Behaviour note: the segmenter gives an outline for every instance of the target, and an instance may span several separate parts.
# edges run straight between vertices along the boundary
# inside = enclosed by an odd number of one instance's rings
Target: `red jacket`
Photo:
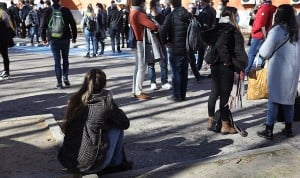
[[[251,34],[252,38],[260,39],[264,39],[263,33],[261,28],[265,26],[266,31],[267,33],[270,29],[272,25],[273,15],[276,10],[276,6],[274,6],[271,4],[265,3],[261,5],[256,14],[252,29]]]
[[[146,27],[150,29],[151,30],[157,30],[158,28],[148,17],[145,13],[141,11],[136,9],[132,9],[129,15],[129,18],[130,24],[132,28],[135,35],[136,41],[143,41],[144,29]]]

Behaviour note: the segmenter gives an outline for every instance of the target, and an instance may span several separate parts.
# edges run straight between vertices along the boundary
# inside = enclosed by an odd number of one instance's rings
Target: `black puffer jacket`
[[[172,47],[171,45],[170,51],[172,54],[181,56],[187,54],[186,45],[186,41],[187,29],[190,21],[188,20],[192,18],[192,16],[185,8],[181,7],[177,7],[169,14],[167,16],[163,24],[159,29],[159,32],[162,42],[166,44],[167,43],[171,43]]]

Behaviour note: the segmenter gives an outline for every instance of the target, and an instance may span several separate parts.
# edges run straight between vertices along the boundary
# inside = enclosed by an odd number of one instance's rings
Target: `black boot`
[[[259,131],[257,132],[258,136],[271,140],[273,139],[273,132],[274,124],[272,125],[266,125],[266,129],[263,131]]]
[[[120,49],[119,45],[117,48],[117,52],[120,53],[122,52]]]
[[[282,129],[282,133],[287,137],[293,137],[294,136],[292,130],[292,123],[285,123],[285,127],[286,128]]]

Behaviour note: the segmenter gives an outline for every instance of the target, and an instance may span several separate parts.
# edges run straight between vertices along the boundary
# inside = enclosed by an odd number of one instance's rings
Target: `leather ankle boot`
[[[273,139],[273,132],[274,124],[272,125],[266,125],[266,126],[265,130],[261,131],[259,131],[257,132],[258,136],[271,140]]]
[[[209,117],[208,120],[208,125],[207,130],[210,131],[214,131],[214,118],[213,117]]]
[[[285,123],[285,127],[282,131],[283,134],[287,137],[293,137],[294,136],[292,130],[292,123]]]
[[[229,121],[222,121],[222,125],[221,132],[223,135],[230,134],[236,134],[237,132],[234,127],[233,127]]]

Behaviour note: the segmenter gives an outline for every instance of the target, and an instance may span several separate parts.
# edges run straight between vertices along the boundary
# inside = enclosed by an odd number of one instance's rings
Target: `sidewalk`
[[[16,47],[10,50],[11,68],[12,77],[8,80],[0,81],[0,155],[1,159],[0,170],[0,175],[13,178],[24,177],[61,177],[68,176],[62,169],[56,158],[57,146],[61,141],[61,134],[56,122],[44,122],[49,115],[57,122],[61,122],[66,108],[65,104],[70,95],[76,91],[82,83],[85,73],[90,69],[97,67],[103,69],[107,75],[109,89],[113,91],[115,100],[130,118],[131,124],[130,128],[125,131],[125,147],[128,158],[134,162],[133,170],[113,175],[107,175],[103,177],[215,177],[220,174],[226,177],[299,177],[299,153],[294,151],[300,148],[300,123],[294,123],[295,137],[287,139],[279,133],[284,126],[278,122],[275,126],[274,131],[275,137],[274,141],[267,141],[255,135],[257,131],[263,129],[262,124],[265,119],[267,109],[266,104],[267,100],[249,101],[243,98],[243,108],[233,112],[234,120],[249,133],[247,138],[236,135],[222,135],[207,131],[207,102],[209,94],[210,84],[210,78],[203,78],[201,82],[197,83],[193,76],[189,76],[187,102],[173,103],[165,98],[171,95],[171,91],[161,89],[154,91],[150,91],[150,83],[146,77],[145,86],[145,91],[153,96],[153,100],[145,101],[140,101],[130,97],[131,91],[132,74],[134,66],[134,52],[129,49],[123,49],[121,54],[113,54],[107,46],[104,56],[89,59],[83,58],[85,48],[71,49],[70,58],[70,80],[72,87],[61,90],[54,89],[56,82],[52,57],[48,47]],[[156,65],[158,87],[160,84],[160,67]],[[84,44],[84,39],[80,38],[77,44]],[[205,71],[201,71],[202,75],[206,75]],[[276,175],[271,171],[279,171]],[[286,162],[291,167],[286,167]]]

